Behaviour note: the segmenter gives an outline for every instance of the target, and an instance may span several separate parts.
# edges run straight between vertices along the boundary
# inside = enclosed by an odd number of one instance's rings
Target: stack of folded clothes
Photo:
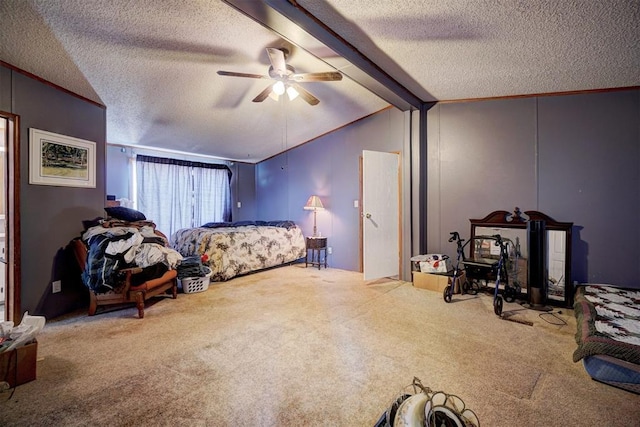
[[[190,257],[185,257],[177,267],[177,275],[178,279],[181,279],[197,277],[203,277],[207,275],[209,271],[206,267],[203,266],[200,256],[192,256]]]

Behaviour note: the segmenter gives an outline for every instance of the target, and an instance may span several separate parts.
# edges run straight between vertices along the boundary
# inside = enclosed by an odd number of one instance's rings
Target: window
[[[205,163],[137,155],[135,173],[137,196],[137,207],[147,218],[155,223],[158,230],[170,237],[176,231],[182,228],[196,227],[209,222],[231,221],[230,169],[226,165]]]

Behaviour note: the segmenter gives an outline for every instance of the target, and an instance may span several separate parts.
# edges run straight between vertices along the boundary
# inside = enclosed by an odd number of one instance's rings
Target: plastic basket
[[[182,288],[184,293],[193,293],[206,291],[208,289],[212,272],[210,268],[204,267],[208,273],[203,277],[198,277],[178,279],[179,284]]]

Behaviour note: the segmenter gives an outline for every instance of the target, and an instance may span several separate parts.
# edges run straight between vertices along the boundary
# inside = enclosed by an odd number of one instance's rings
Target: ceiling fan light
[[[285,86],[283,82],[281,81],[279,81],[274,84],[272,89],[275,94],[280,95],[284,94],[285,92]]]
[[[279,95],[275,93],[273,92],[275,91],[271,91],[269,94],[269,98],[270,98],[275,101],[278,101],[279,99]]]
[[[288,86],[286,90],[289,100],[292,101],[297,98],[299,94],[297,90],[293,87],[292,86]]]

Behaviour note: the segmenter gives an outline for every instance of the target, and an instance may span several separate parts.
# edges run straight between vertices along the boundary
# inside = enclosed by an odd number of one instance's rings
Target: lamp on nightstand
[[[316,215],[318,210],[324,210],[323,204],[318,196],[312,195],[308,199],[304,208],[306,210],[312,210],[314,215],[314,219],[313,236],[315,237],[317,234],[316,219]]]

